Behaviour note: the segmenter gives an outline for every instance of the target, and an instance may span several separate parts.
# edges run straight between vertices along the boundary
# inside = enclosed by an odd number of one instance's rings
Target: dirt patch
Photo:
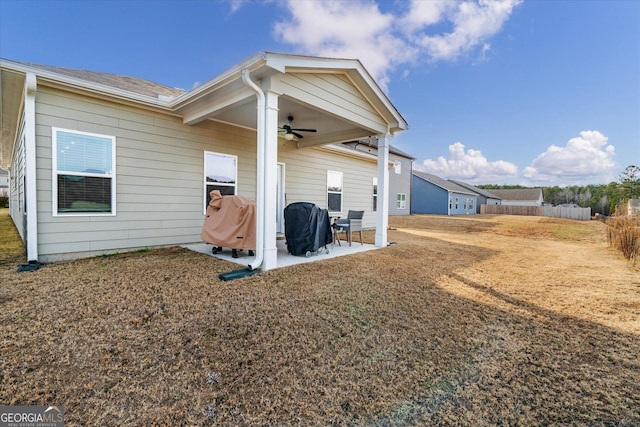
[[[398,244],[381,250],[281,269],[230,282],[219,282],[217,275],[238,267],[217,259],[176,248],[47,265],[35,272],[17,274],[14,258],[0,265],[0,404],[63,404],[68,425],[269,425],[415,425],[640,425],[640,277],[638,271],[607,245],[603,223],[502,216],[445,217],[415,216],[390,218],[389,240]]]

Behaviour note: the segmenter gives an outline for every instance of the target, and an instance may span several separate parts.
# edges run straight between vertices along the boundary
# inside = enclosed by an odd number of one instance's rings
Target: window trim
[[[233,195],[237,195],[238,191],[238,156],[236,155],[218,152],[208,151],[205,150],[203,157],[203,214],[207,215],[206,214],[208,193],[207,188],[208,183],[207,180],[207,156],[212,155],[224,157],[234,158],[235,164],[234,177],[235,181],[233,184],[223,183],[210,183],[214,185],[229,187],[233,187],[234,191]]]
[[[377,177],[373,177],[372,180],[372,212],[377,212],[378,196],[378,186]]]
[[[393,167],[395,175],[396,174],[401,174],[401,162],[399,161],[395,161]]]
[[[52,161],[51,165],[52,175],[52,216],[57,217],[80,216],[116,216],[116,137],[112,135],[107,135],[55,127],[51,127],[52,137],[52,141],[51,145],[52,155]],[[108,173],[103,174],[91,173],[65,172],[61,173],[58,169],[58,157],[57,153],[58,141],[58,132],[106,139],[111,140],[111,162],[112,170]],[[75,175],[79,176],[109,178],[111,181],[111,212],[94,212],[90,211],[82,212],[59,212],[58,207],[58,175]]]
[[[343,208],[344,194],[344,179],[343,172],[330,170],[327,170],[326,179],[327,177],[326,185],[326,189],[327,193],[326,200],[327,204],[326,205],[329,213],[342,213]],[[336,174],[340,176],[340,191],[329,191],[329,174]],[[340,209],[336,211],[330,210],[329,199],[329,194],[340,194]]]
[[[396,198],[396,208],[399,210],[406,210],[406,193],[397,193]]]

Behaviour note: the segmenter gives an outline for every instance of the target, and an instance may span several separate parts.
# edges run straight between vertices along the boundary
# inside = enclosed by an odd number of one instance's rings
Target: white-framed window
[[[394,173],[397,174],[401,174],[401,163],[399,161],[395,161],[397,162],[394,162]]]
[[[455,209],[458,210],[459,208],[459,199],[457,196],[455,199]]]
[[[450,196],[449,201],[449,210],[452,210],[453,200]]]
[[[378,191],[378,182],[377,177],[373,177],[372,180],[372,210],[373,212],[377,212]]]
[[[237,195],[237,156],[227,154],[204,151],[204,209],[205,213],[210,200],[209,193],[214,190],[219,190],[222,195]]]
[[[473,210],[474,208],[474,201],[471,197],[468,202],[468,208],[469,210]]]
[[[406,194],[404,193],[399,193],[397,194],[396,203],[396,208],[399,209],[406,209]]]
[[[53,215],[116,215],[115,183],[116,143],[115,136],[104,135],[57,128],[52,128],[52,169]]]
[[[327,170],[327,206],[329,212],[342,212],[343,187],[343,173],[335,171]]]

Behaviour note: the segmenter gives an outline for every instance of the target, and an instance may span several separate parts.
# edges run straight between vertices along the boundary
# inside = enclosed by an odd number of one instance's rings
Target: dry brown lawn
[[[457,217],[413,216],[392,218],[389,240],[398,243],[385,249],[285,268],[230,282],[221,282],[217,276],[238,266],[200,254],[174,248],[46,265],[36,272],[17,273],[18,254],[5,250],[0,259],[0,404],[64,404],[67,425],[332,425],[395,426],[412,425],[527,426],[538,425],[639,426],[640,414],[640,271],[606,244],[605,224],[533,217],[483,216]],[[15,232],[4,224],[2,235]]]

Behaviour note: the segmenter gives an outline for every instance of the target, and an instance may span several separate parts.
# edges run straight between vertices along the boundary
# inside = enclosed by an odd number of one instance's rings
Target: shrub
[[[636,261],[640,256],[640,219],[627,216],[618,216],[608,220],[608,241],[610,245],[616,249],[621,251],[624,257],[628,260]]]
[[[9,200],[7,196],[0,196],[0,208],[8,208],[9,206]]]

